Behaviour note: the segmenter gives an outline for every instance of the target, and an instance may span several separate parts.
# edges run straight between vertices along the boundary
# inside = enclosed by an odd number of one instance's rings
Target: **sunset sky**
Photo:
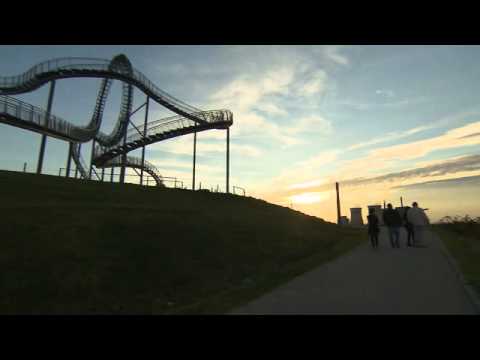
[[[362,207],[366,217],[366,205],[389,203],[399,207],[401,195],[407,204],[417,200],[434,222],[445,215],[463,215],[480,216],[479,194],[480,182],[480,46],[99,46],[0,46],[0,76],[19,75],[38,62],[57,57],[92,57],[109,59],[120,53],[127,55],[135,68],[141,71],[163,90],[189,104],[202,109],[230,109],[235,117],[231,131],[231,185],[244,187],[249,195],[336,222],[335,180],[341,184],[342,215],[350,216],[349,207]],[[76,124],[87,124],[92,113],[100,79],[69,79],[58,81],[52,113]],[[146,154],[147,160],[155,164],[163,176],[177,177],[191,188],[193,134],[148,146]],[[197,186],[225,188],[225,131],[215,130],[197,134]],[[26,161],[30,172],[35,170],[41,135],[0,123],[0,169],[21,171]],[[48,139],[44,164],[45,173],[58,174],[59,167],[65,167],[68,145],[60,140]],[[108,98],[102,132],[110,131],[118,116],[121,85],[116,81]],[[38,106],[46,107],[48,86],[16,97]],[[174,114],[157,104],[151,104],[150,116],[151,121]],[[136,89],[134,109],[145,100],[145,95]],[[83,145],[82,156],[89,160],[91,143]],[[141,110],[133,118],[134,123],[142,123],[144,114]],[[141,150],[136,150],[128,155],[140,156]]]

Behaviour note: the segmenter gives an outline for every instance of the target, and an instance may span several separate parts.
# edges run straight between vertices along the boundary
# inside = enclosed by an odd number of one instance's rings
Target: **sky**
[[[163,90],[186,103],[205,110],[230,109],[234,117],[231,129],[230,185],[244,188],[248,196],[259,198],[336,223],[335,181],[340,182],[341,214],[350,217],[350,207],[362,207],[365,218],[367,205],[389,203],[400,207],[400,196],[407,205],[416,200],[434,222],[447,215],[480,216],[478,197],[480,186],[480,87],[480,46],[319,46],[100,46],[0,46],[0,77],[20,74],[38,62],[57,57],[90,57],[110,59],[117,54],[126,54],[133,65]],[[66,79],[57,81],[52,113],[78,125],[86,125],[92,113],[100,79]],[[197,187],[225,190],[226,131],[211,130],[197,134]],[[163,176],[177,178],[191,189],[193,135],[187,135],[147,146],[146,159],[157,166]],[[22,171],[25,161],[29,172],[35,172],[41,135],[0,123],[0,169]],[[45,173],[56,174],[66,163],[68,146],[64,141],[48,138],[44,162]],[[101,130],[109,133],[118,117],[121,85],[115,81],[108,99]],[[48,95],[48,85],[33,92],[15,96],[45,109]],[[157,104],[151,103],[149,119],[153,121],[175,114]],[[145,101],[145,95],[136,89],[134,95],[134,109]],[[91,142],[82,145],[82,156],[89,161]],[[131,118],[137,125],[144,121],[144,113],[142,109]],[[129,181],[138,182],[134,172],[129,169]],[[140,157],[141,151],[135,150],[128,155]]]

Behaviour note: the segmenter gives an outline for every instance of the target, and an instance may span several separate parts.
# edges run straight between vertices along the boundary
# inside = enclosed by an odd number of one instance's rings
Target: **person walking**
[[[376,214],[375,213],[375,209],[371,208],[369,211],[369,215],[367,216],[368,226],[368,234],[372,244],[372,248],[378,248],[378,237],[380,229],[379,228],[379,220]]]
[[[417,202],[413,202],[412,206],[407,213],[407,217],[408,221],[412,224],[413,230],[413,247],[419,247],[424,241],[424,231],[426,227],[430,224],[429,220],[423,209],[419,208]]]
[[[392,204],[389,203],[383,213],[383,219],[385,224],[388,228],[389,232],[389,236],[392,248],[400,248],[399,240],[400,232],[400,228],[402,225],[402,219],[398,211],[392,208]]]
[[[407,215],[410,208],[411,207],[407,206],[405,207],[404,220],[404,224],[407,234],[407,247],[412,247],[413,245],[413,226],[408,220],[408,219]]]

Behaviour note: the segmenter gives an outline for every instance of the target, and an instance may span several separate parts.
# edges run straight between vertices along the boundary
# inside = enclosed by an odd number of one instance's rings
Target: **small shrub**
[[[463,236],[472,237],[476,239],[480,239],[480,217],[473,218],[468,215],[461,216],[457,215],[453,217],[450,216],[446,216],[440,219],[440,225],[451,231]]]

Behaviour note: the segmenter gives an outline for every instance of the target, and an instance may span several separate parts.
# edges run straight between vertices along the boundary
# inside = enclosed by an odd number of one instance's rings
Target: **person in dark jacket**
[[[413,226],[409,221],[407,215],[408,211],[410,208],[408,205],[405,209],[404,218],[404,225],[407,232],[407,247],[410,247],[414,245],[414,237],[413,239],[414,234],[413,230]]]
[[[391,204],[387,204],[387,209],[384,210],[383,215],[383,219],[385,224],[389,230],[389,236],[392,248],[400,248],[399,240],[400,232],[400,228],[402,227],[403,223],[402,219],[400,215],[397,210],[393,209]]]
[[[372,209],[374,208],[370,209],[369,214],[367,217],[368,223],[368,234],[370,238],[372,245],[373,248],[378,248],[378,237],[380,229],[379,228],[379,221],[374,209]]]

